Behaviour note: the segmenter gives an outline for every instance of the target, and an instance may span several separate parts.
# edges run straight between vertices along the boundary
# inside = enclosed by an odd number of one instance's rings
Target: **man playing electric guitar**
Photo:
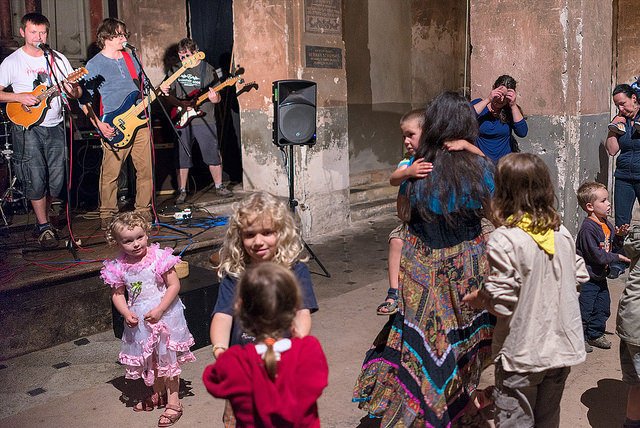
[[[127,41],[129,35],[124,22],[114,18],[106,18],[97,29],[97,44],[102,50],[87,62],[86,67],[89,73],[86,79],[86,87],[91,96],[97,91],[101,98],[100,115],[117,110],[132,92],[140,91],[139,82],[140,69],[134,62],[128,52],[124,51],[123,43]],[[117,199],[117,183],[122,164],[130,155],[136,171],[136,187],[135,210],[147,218],[151,219],[150,206],[152,194],[152,162],[149,126],[142,126],[136,133],[132,143],[118,150],[103,142],[103,155],[99,184],[101,229],[106,230],[113,215],[118,212]],[[106,139],[114,138],[116,132],[114,128],[100,119],[85,98],[83,109],[93,124]]]
[[[187,195],[186,189],[188,181],[189,169],[193,166],[191,152],[193,140],[197,140],[204,162],[208,165],[215,187],[216,194],[222,196],[231,196],[231,191],[225,188],[222,183],[222,161],[220,153],[215,120],[214,104],[220,102],[220,95],[209,87],[218,80],[214,68],[204,61],[200,61],[197,65],[183,72],[171,86],[163,85],[159,86],[162,92],[169,95],[166,99],[168,103],[184,108],[182,109],[192,108],[192,101],[186,98],[194,94],[199,95],[208,88],[208,99],[212,102],[204,104],[201,109],[205,116],[194,118],[187,126],[180,130],[180,143],[177,147],[178,153],[178,196],[175,203],[184,203]],[[194,41],[186,37],[178,43],[178,54],[181,61],[199,51]]]
[[[40,123],[27,129],[14,124],[12,128],[13,156],[14,169],[33,208],[37,223],[34,232],[40,245],[45,248],[57,247],[59,239],[55,228],[50,223],[49,214],[52,198],[58,198],[63,190],[66,172],[66,147],[61,96],[57,90],[51,96],[49,107]],[[22,104],[25,109],[45,102],[31,93],[40,82],[50,86],[60,83],[64,92],[72,98],[79,98],[81,91],[77,84],[62,83],[66,76],[73,70],[66,57],[59,52],[50,49],[46,45],[50,24],[46,17],[38,13],[29,13],[22,17],[20,32],[25,41],[24,45],[6,58],[0,65],[0,102],[13,102]],[[13,93],[4,90],[9,86],[13,87]]]

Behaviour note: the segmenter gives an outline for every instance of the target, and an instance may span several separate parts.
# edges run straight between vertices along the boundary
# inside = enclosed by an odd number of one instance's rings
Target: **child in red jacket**
[[[312,336],[287,339],[300,302],[300,292],[295,278],[289,269],[270,262],[263,262],[246,270],[239,282],[236,310],[243,328],[257,338],[255,343],[233,346],[220,355],[216,363],[207,367],[203,374],[203,381],[208,391],[215,397],[228,399],[231,403],[238,428],[249,427],[320,427],[320,421],[316,402],[327,385],[328,368],[325,356],[317,339]]]

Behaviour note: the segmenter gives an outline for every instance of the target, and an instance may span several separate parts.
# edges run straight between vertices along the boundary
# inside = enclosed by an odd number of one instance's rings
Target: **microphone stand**
[[[141,62],[136,53],[137,49],[133,48],[129,45],[122,47],[128,47],[140,70],[140,74],[142,78],[143,98],[150,97],[150,92],[153,91],[155,95],[157,95],[143,67]],[[159,222],[155,210],[155,165],[152,165],[152,189],[154,190],[152,193],[152,203],[154,220],[153,223],[154,226],[165,227],[173,231],[184,235],[191,238],[191,234],[167,224]],[[176,129],[171,121],[171,118],[162,102],[160,102],[161,107],[164,114],[169,122],[172,123],[172,127],[177,136],[180,137]],[[151,101],[147,106],[147,113],[149,121],[149,125],[152,133],[151,110]],[[154,138],[151,134],[149,138]]]
[[[53,49],[40,47],[43,52],[47,66],[50,69],[53,82],[57,88],[60,99],[61,108],[63,113],[63,124],[64,130],[63,134],[66,136],[68,131],[67,124],[67,120],[72,121],[71,108],[61,83],[56,74],[54,67],[63,75],[65,74],[60,67],[56,60],[58,57]],[[71,227],[70,216],[67,222],[69,230],[69,238],[66,244],[66,248],[71,254],[74,260],[79,260],[78,251],[79,245],[73,237]],[[70,165],[65,164],[65,176],[68,184],[72,178],[70,175]],[[67,185],[67,193],[66,210],[69,210],[70,199],[69,188]],[[64,145],[66,159],[70,160],[69,154],[67,150],[67,144]],[[73,138],[71,135],[70,140],[71,149],[73,144]],[[49,63],[49,53],[52,59],[52,64]]]

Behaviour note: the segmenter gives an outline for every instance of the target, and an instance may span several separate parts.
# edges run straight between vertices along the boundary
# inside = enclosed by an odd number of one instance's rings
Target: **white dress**
[[[119,360],[125,367],[127,379],[143,379],[147,386],[153,385],[155,377],[174,377],[181,373],[181,364],[196,360],[189,348],[194,344],[194,339],[188,329],[184,315],[182,302],[178,297],[173,301],[157,323],[153,324],[144,320],[144,315],[159,304],[167,289],[162,276],[179,262],[180,258],[172,255],[172,248],[160,249],[158,244],[152,244],[148,249],[146,256],[140,261],[134,264],[127,263],[124,254],[113,260],[105,261],[101,273],[102,280],[113,288],[126,287],[128,295],[128,307],[138,317],[139,323],[134,327],[129,327],[125,323]]]

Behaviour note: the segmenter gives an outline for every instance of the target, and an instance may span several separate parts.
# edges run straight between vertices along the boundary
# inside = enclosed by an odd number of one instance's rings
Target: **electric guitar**
[[[43,121],[50,106],[51,96],[59,93],[59,88],[55,85],[48,87],[43,84],[39,84],[34,90],[29,93],[35,96],[38,100],[38,104],[31,106],[27,106],[18,102],[9,102],[6,106],[6,114],[13,123],[28,129],[38,125]],[[61,82],[75,83],[84,77],[88,72],[86,68],[82,67],[77,69],[72,72]]]
[[[104,114],[101,118],[102,121],[112,126],[115,130],[114,136],[110,138],[103,137],[103,141],[107,144],[115,148],[126,148],[133,142],[139,129],[146,125],[147,119],[143,114],[148,105],[156,99],[156,90],[153,91],[139,103],[135,104],[139,97],[139,91],[134,91],[127,95],[119,108],[111,112]],[[205,58],[204,52],[200,51],[182,61],[182,66],[158,86],[169,85],[179,77],[186,69],[195,67],[201,61]]]
[[[203,117],[206,113],[198,109],[198,107],[209,100],[208,95],[208,89],[194,100],[193,99],[192,107],[185,108],[181,107],[176,108],[173,116],[173,120],[176,128],[181,129],[187,126],[191,121],[197,117]],[[236,72],[234,76],[217,85],[212,89],[216,92],[226,87],[231,86],[237,83],[243,83],[244,81],[241,77],[241,72]]]

